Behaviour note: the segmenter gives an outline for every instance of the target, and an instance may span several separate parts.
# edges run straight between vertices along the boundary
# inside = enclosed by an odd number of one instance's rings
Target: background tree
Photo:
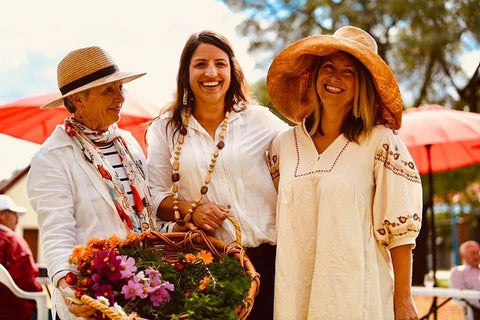
[[[391,66],[401,85],[406,107],[415,107],[423,103],[436,103],[461,109],[468,105],[470,111],[480,112],[480,62],[468,75],[462,71],[460,57],[462,53],[480,49],[480,13],[478,0],[396,0],[384,1],[364,0],[358,1],[346,0],[223,0],[233,10],[240,11],[247,17],[238,27],[239,32],[250,39],[249,51],[258,57],[258,65],[266,70],[274,55],[289,44],[308,35],[331,34],[342,25],[349,24],[357,26],[369,32],[378,43],[379,53]]]

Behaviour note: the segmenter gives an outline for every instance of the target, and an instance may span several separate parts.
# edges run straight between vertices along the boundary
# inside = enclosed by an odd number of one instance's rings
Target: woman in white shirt
[[[275,221],[276,192],[266,162],[265,153],[273,139],[289,126],[264,107],[250,104],[246,81],[230,44],[222,35],[211,31],[203,31],[194,34],[187,40],[181,56],[177,80],[176,97],[165,111],[152,123],[147,132],[148,152],[148,168],[155,209],[159,218],[173,221],[191,228],[201,228],[227,243],[235,241],[235,231],[232,224],[224,221],[228,215],[233,216],[240,226],[243,246],[247,248],[247,254],[261,276],[261,288],[249,319],[273,319],[273,286],[276,236]]]

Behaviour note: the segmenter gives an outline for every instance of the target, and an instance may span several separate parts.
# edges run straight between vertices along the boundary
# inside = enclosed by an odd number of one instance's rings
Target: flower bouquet
[[[69,262],[77,267],[78,273],[71,272],[67,276],[68,284],[76,287],[76,298],[100,311],[96,313],[99,319],[246,319],[253,305],[253,300],[259,288],[259,277],[239,243],[239,235],[237,231],[237,244],[226,245],[217,239],[207,236],[201,231],[197,230],[184,233],[169,233],[145,232],[141,234],[129,234],[124,241],[115,235],[107,239],[92,238],[86,245],[75,246]]]

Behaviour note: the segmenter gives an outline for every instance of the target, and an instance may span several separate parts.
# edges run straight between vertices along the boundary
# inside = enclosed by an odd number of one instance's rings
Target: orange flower
[[[197,257],[195,255],[188,253],[189,254],[185,254],[185,258],[186,262],[194,264],[192,263],[195,263],[197,261]]]
[[[199,289],[203,291],[204,290],[205,290],[207,285],[211,282],[212,282],[212,279],[209,277],[204,277],[200,282]]]
[[[122,247],[129,246],[133,244],[139,243],[141,240],[141,236],[133,232],[132,232],[128,234],[127,235],[124,242],[121,245]]]
[[[73,249],[72,255],[69,260],[69,263],[77,263],[79,260],[80,262],[82,258],[85,253],[85,247],[82,245],[76,245]]]
[[[120,244],[122,242],[121,238],[114,234],[107,240],[107,245],[109,248],[113,248]]]
[[[205,250],[201,250],[197,255],[197,258],[202,260],[204,265],[207,265],[213,262],[213,257],[211,253]]]

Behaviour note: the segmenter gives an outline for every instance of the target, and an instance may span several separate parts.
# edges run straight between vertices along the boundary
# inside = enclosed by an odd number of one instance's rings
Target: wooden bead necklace
[[[173,205],[174,215],[176,222],[179,226],[182,226],[191,219],[194,211],[208,191],[208,185],[211,181],[211,175],[214,169],[216,161],[219,155],[220,150],[224,148],[225,144],[224,139],[225,137],[230,113],[227,111],[222,122],[222,128],[219,137],[220,139],[216,146],[216,148],[212,155],[208,170],[208,173],[200,190],[200,194],[195,198],[183,219],[181,217],[179,209],[179,202],[178,195],[180,175],[179,173],[180,163],[179,161],[184,140],[187,133],[187,130],[192,109],[188,108],[185,113],[185,118],[177,141],[172,168],[172,186],[171,190],[173,194]]]

